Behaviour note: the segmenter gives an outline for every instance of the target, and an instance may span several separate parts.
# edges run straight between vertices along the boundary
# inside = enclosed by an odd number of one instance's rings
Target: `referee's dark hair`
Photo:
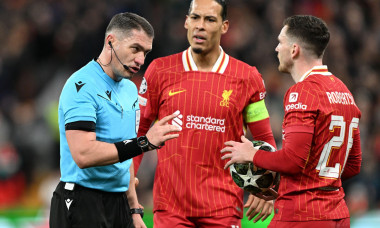
[[[302,45],[305,49],[309,50],[319,58],[322,56],[326,48],[330,38],[330,34],[327,27],[326,23],[321,19],[317,17],[310,15],[295,15],[285,19],[283,23],[284,26],[288,26],[286,33],[289,37],[299,40],[303,45]]]
[[[124,12],[126,13],[120,13],[113,16],[105,32],[106,36],[112,31],[116,30],[120,30],[122,32],[126,34],[130,34],[131,31],[135,29],[139,31],[143,30],[149,37],[154,37],[154,30],[151,24],[144,18],[136,14],[128,12]]]
[[[221,16],[223,21],[225,21],[227,18],[227,5],[226,0],[213,0],[216,2],[220,5],[222,6]],[[190,7],[189,6],[188,16],[190,13],[193,5],[193,1],[195,0],[191,0]]]

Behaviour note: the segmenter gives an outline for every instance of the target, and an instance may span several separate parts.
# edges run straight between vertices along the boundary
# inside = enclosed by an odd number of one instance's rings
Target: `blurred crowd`
[[[49,206],[51,193],[59,178],[59,143],[57,117],[57,105],[60,92],[65,82],[70,75],[99,54],[103,46],[105,29],[111,17],[116,13],[128,11],[136,13],[148,19],[155,29],[155,37],[152,52],[148,55],[144,68],[133,80],[138,85],[147,66],[154,58],[179,52],[187,49],[186,31],[183,26],[190,0],[85,0],[79,1],[57,0],[1,0],[0,5],[0,210],[21,206],[30,207]],[[360,175],[344,183],[348,205],[353,216],[360,216],[371,210],[380,209],[380,12],[380,0],[230,0],[228,12],[230,28],[227,34],[223,36],[222,47],[230,55],[258,68],[262,74],[268,92],[266,102],[271,118],[272,127],[279,148],[281,148],[281,125],[283,117],[283,97],[285,92],[293,83],[290,76],[279,73],[277,69],[278,63],[276,55],[277,37],[282,27],[282,20],[293,14],[310,14],[323,18],[331,31],[331,39],[324,58],[324,62],[332,73],[339,77],[351,90],[362,113],[360,126],[363,157],[362,170]],[[144,158],[142,165],[146,167],[138,172],[141,184],[138,188],[141,203],[148,208],[152,206],[151,192],[156,159],[155,154],[151,153]]]

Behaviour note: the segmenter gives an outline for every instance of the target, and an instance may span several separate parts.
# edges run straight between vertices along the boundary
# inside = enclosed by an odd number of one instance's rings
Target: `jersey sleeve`
[[[302,132],[302,133],[297,132],[293,132],[286,135],[282,149],[275,152],[271,152],[260,150],[254,155],[253,163],[259,167],[277,172],[284,174],[294,175],[300,173],[305,166],[308,156],[311,147],[313,134],[309,133]]]
[[[252,94],[249,101],[250,103],[244,108],[243,115],[244,121],[247,125],[252,134],[253,138],[256,140],[261,140],[267,142],[276,148],[276,145],[271,128],[269,118],[269,114],[265,104],[265,100],[266,92],[264,82],[261,75],[254,66],[252,68],[250,82],[251,83],[250,88],[253,89]]]
[[[93,96],[91,92],[91,84],[87,82],[83,82],[83,86],[79,90],[75,87],[75,83],[68,82],[62,91],[61,96],[60,105],[64,115],[65,124],[74,122],[79,121],[91,121],[96,123],[96,110],[98,106],[96,100]]]
[[[139,91],[139,103],[141,116],[140,117],[140,122],[137,137],[145,135],[148,131],[153,121],[157,119],[159,106],[158,102],[159,96],[158,84],[156,66],[156,61],[153,61],[149,66],[145,74],[140,86]],[[133,159],[135,175],[137,175],[139,167],[143,158],[144,153]]]
[[[277,148],[276,144],[271,127],[269,117],[262,120],[249,123],[247,125],[252,134],[254,140],[259,140],[264,141],[270,144],[275,148]]]
[[[243,82],[247,84],[247,89],[251,91],[249,91],[250,97],[248,102],[245,106],[243,112],[243,117],[246,124],[255,122],[263,120],[269,117],[268,111],[267,110],[264,99],[266,95],[265,85],[261,75],[255,67],[251,67],[249,73],[248,81]]]
[[[297,84],[288,90],[284,98],[284,109],[285,113],[284,116],[283,129],[285,132],[285,134],[291,132],[300,132],[313,133],[314,131],[315,123],[318,113],[319,105],[320,104],[316,103],[315,94],[310,93],[310,90],[306,90],[302,89],[307,85],[298,86]]]
[[[344,168],[342,175],[342,179],[344,180],[352,177],[360,173],[361,164],[362,160],[361,141],[360,140],[360,133],[359,129],[358,129],[354,131],[353,144],[351,150],[347,159],[346,165]]]
[[[249,75],[247,83],[252,91],[252,95],[249,103],[255,103],[264,99],[266,95],[266,91],[264,83],[264,81],[262,78],[262,76],[258,71],[256,67],[251,67],[251,72],[250,70]]]
[[[300,86],[296,85],[289,89],[284,98],[284,107],[285,113],[283,125],[284,139],[282,149],[274,153],[269,154],[262,151],[258,151],[254,158],[254,163],[260,167],[278,172],[292,174],[299,173],[304,168],[311,146],[318,109],[319,104],[313,102],[317,99],[314,99],[314,95],[307,91],[302,89],[306,86],[304,85]],[[289,161],[285,163],[280,161]],[[306,85],[307,88],[311,85]],[[280,166],[277,164],[283,164]]]
[[[158,115],[160,90],[159,81],[157,70],[157,65],[155,60],[149,66],[145,74],[139,90],[139,101],[141,113],[141,125],[142,123],[141,131],[146,133],[149,128],[150,124],[156,119]],[[148,128],[144,127],[143,122],[149,121]]]

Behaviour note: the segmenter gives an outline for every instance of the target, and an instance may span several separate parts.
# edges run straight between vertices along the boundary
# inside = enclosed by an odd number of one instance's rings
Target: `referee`
[[[61,179],[51,199],[50,228],[67,228],[76,227],[89,228],[102,227],[106,228],[125,227],[146,227],[142,219],[143,212],[139,205],[135,189],[133,167],[131,158],[144,152],[158,148],[163,145],[166,140],[177,138],[178,134],[167,134],[181,130],[177,127],[166,123],[177,116],[177,112],[158,121],[143,137],[135,138],[139,126],[140,112],[136,85],[129,79],[137,72],[144,63],[145,57],[151,49],[154,36],[153,28],[147,20],[133,13],[121,13],[115,15],[111,20],[106,30],[104,46],[99,57],[91,61],[72,75],[67,81],[62,91],[59,102],[60,158]]]

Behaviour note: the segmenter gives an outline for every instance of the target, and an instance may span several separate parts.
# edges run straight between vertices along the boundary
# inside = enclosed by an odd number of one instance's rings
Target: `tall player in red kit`
[[[269,227],[350,227],[349,212],[343,197],[342,179],[346,179],[358,174],[361,166],[361,154],[359,124],[361,113],[355,103],[353,96],[341,80],[328,71],[327,66],[322,64],[322,57],[330,37],[326,24],[321,19],[311,16],[293,16],[286,19],[283,27],[278,37],[279,43],[276,49],[280,63],[279,68],[280,72],[290,73],[296,83],[287,92],[284,99],[285,114],[283,124],[283,148],[273,153],[254,149],[247,139],[242,137],[243,143],[228,141],[224,149],[222,159],[230,159],[225,167],[237,162],[252,162],[257,166],[281,173],[281,182],[279,188],[279,195],[275,203],[275,215]]]
[[[229,56],[220,46],[221,35],[227,32],[229,24],[226,18],[226,4],[224,0],[192,0],[185,24],[190,47],[183,52],[154,60],[147,69],[140,91],[141,116],[139,134],[144,134],[155,119],[159,119],[178,110],[182,113],[171,123],[183,127],[178,140],[167,142],[163,148],[158,150],[158,161],[154,183],[154,227],[241,227],[241,219],[243,215],[243,191],[235,185],[228,171],[223,169],[225,162],[220,160],[220,152],[224,142],[231,139],[238,140],[244,132],[244,125],[248,125],[255,139],[265,141],[276,146],[270,126],[268,113],[264,100],[266,92],[261,74],[253,67]],[[247,215],[249,219],[258,214],[255,220],[264,219],[270,215],[273,209],[273,202],[250,196],[246,204],[249,208]],[[136,170],[141,161],[134,159]]]

